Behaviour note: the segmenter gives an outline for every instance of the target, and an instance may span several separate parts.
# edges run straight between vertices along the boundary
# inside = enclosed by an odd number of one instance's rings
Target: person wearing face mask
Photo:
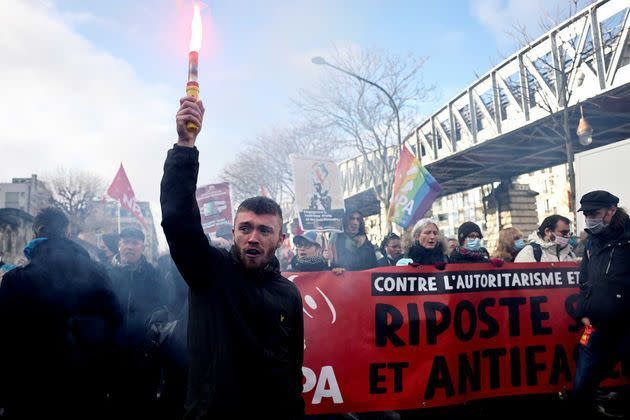
[[[630,218],[625,210],[618,207],[619,198],[606,191],[593,191],[584,195],[580,201],[581,206],[579,210],[585,216],[587,239],[579,277],[580,290],[576,317],[585,327],[579,343],[577,364],[573,387],[573,392],[569,394],[572,405],[576,412],[587,416],[592,413],[594,392],[609,370],[619,361],[625,366],[630,366],[630,289]],[[630,404],[625,404],[625,418],[630,418]]]
[[[483,237],[480,227],[476,223],[468,221],[462,224],[458,229],[458,236],[459,246],[453,250],[449,258],[449,262],[454,263],[484,263],[489,262],[489,252],[482,246],[481,241]]]
[[[503,228],[499,233],[499,237],[496,250],[493,255],[494,258],[499,258],[506,262],[513,262],[516,256],[526,245],[521,231],[514,227]]]
[[[526,262],[550,262],[575,261],[576,257],[569,243],[570,239],[570,220],[564,216],[558,215],[551,215],[544,219],[538,230],[530,236],[530,243],[521,250],[513,261],[517,263]]]
[[[429,218],[425,218],[420,220],[415,224],[413,232],[414,243],[409,250],[407,257],[413,260],[414,263],[425,265],[433,265],[437,263],[443,263],[447,261],[442,243],[440,239],[440,234],[436,222]]]

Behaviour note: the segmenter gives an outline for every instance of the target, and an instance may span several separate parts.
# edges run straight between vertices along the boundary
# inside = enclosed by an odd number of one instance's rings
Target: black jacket
[[[60,418],[87,417],[101,410],[110,380],[112,353],[114,348],[116,331],[121,322],[121,311],[104,268],[90,259],[88,253],[81,247],[68,239],[49,239],[36,245],[30,254],[31,262],[25,266],[16,268],[5,274],[0,285],[0,330],[2,337],[0,348],[0,389],[5,408],[16,418]],[[90,412],[82,412],[89,408]]]
[[[580,297],[578,303],[578,317],[589,317],[592,324],[596,329],[617,329],[617,327],[627,325],[630,314],[630,220],[626,219],[624,229],[615,232],[608,229],[599,235],[589,235],[586,245],[581,267],[580,280]]]
[[[197,148],[175,147],[168,152],[161,187],[162,224],[174,261],[190,288],[188,338],[190,362],[187,418],[243,418],[254,415],[260,418],[289,419],[303,417],[304,403],[302,397],[302,371],[304,339],[301,296],[295,285],[281,276],[276,258],[261,272],[245,272],[235,253],[213,247],[208,242],[202,228],[195,194],[199,164]]]
[[[374,246],[366,237],[364,242],[360,247],[356,247],[352,239],[346,233],[338,233],[335,238],[335,245],[336,257],[333,266],[343,268],[349,271],[355,271],[371,269],[377,267],[377,261]]]
[[[463,247],[456,247],[452,252],[449,258],[449,263],[483,263],[488,262],[489,257],[489,253],[486,249],[482,247],[477,251],[470,251]]]
[[[158,271],[143,256],[136,266],[122,266],[118,264],[116,255],[113,264],[108,267],[108,273],[111,279],[114,290],[122,306],[124,319],[121,335],[122,339],[122,345],[128,347],[138,347],[147,335],[151,316],[158,311],[166,309],[165,289]]]
[[[416,242],[409,248],[408,257],[412,259],[414,263],[417,263],[423,265],[433,265],[437,263],[447,262],[447,259],[444,253],[442,245],[438,243],[435,248],[431,249],[424,248],[420,243]]]

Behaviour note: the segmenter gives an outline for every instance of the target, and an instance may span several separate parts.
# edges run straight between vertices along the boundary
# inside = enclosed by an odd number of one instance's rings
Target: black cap
[[[468,237],[469,234],[473,232],[477,232],[482,239],[483,237],[480,227],[476,223],[468,221],[462,224],[458,229],[458,237],[460,245],[463,244],[464,240]]]
[[[141,241],[144,241],[145,237],[142,231],[139,229],[133,227],[129,227],[121,230],[120,235],[120,239],[137,239]]]
[[[580,201],[580,208],[577,210],[583,212],[594,211],[602,208],[606,208],[619,204],[619,198],[612,194],[606,191],[598,190],[587,193],[583,196]]]

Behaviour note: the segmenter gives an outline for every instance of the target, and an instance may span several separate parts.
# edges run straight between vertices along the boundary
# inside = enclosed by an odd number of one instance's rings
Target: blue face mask
[[[48,239],[44,237],[40,237],[32,240],[27,244],[23,251],[24,254],[26,258],[30,261],[32,258],[32,253],[36,246],[37,246]]]
[[[480,249],[481,245],[481,239],[479,238],[476,238],[472,239],[466,239],[466,241],[465,248],[470,251],[477,251]]]
[[[574,249],[577,247],[579,239],[577,236],[572,236],[569,238],[568,245],[570,246]]]
[[[522,239],[515,240],[513,246],[514,250],[518,251],[522,250],[525,246],[525,242],[524,239],[520,238]]]

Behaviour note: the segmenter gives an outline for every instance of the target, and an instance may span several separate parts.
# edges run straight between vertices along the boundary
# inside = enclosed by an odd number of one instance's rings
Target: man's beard
[[[244,269],[248,271],[259,271],[264,269],[272,259],[275,255],[275,249],[269,250],[263,254],[260,254],[257,259],[259,264],[255,265],[251,264],[254,262],[247,258],[245,251],[236,244],[234,244],[234,247],[239,260]]]

